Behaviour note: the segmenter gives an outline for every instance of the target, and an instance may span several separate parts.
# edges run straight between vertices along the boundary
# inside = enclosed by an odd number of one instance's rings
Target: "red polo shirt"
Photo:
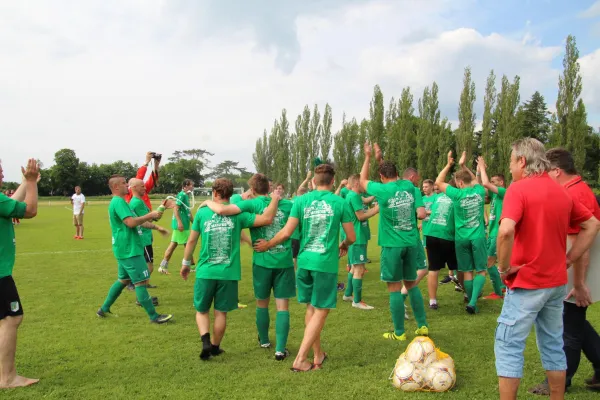
[[[510,288],[539,289],[556,287],[567,284],[566,251],[567,230],[569,225],[577,225],[591,218],[592,214],[587,209],[577,202],[572,200],[566,190],[546,174],[525,178],[510,185],[505,195],[501,220],[508,218],[516,222],[514,243],[510,262],[512,266],[523,266],[519,272],[508,277],[504,282]]]
[[[596,218],[600,220],[600,208],[597,200],[593,192],[580,176],[577,176],[564,184],[564,186],[569,194],[575,202],[579,202],[591,212]],[[568,234],[571,235],[578,234],[581,229],[578,225],[570,225],[568,229]]]

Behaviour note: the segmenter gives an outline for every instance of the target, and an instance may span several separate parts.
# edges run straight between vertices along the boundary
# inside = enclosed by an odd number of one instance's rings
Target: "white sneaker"
[[[344,294],[343,299],[343,301],[351,301],[353,300],[353,296],[345,296]]]
[[[371,310],[375,308],[372,306],[367,305],[365,302],[362,301],[358,303],[353,302],[352,305],[352,307],[364,310]]]

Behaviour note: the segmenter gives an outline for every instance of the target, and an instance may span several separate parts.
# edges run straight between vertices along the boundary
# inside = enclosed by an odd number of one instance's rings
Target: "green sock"
[[[348,276],[347,283],[345,291],[344,296],[348,297],[352,296],[353,292],[353,273],[348,273]]]
[[[399,292],[390,292],[390,309],[394,326],[394,333],[399,336],[405,333],[404,326],[404,310],[403,295]]]
[[[362,283],[363,283],[362,279],[352,279],[352,283],[354,290],[354,300],[353,298],[354,303],[360,303],[362,300]]]
[[[471,299],[473,291],[473,280],[466,280],[465,278],[464,283],[464,287],[466,291],[467,296],[469,300]]]
[[[264,344],[270,343],[269,338],[269,326],[270,320],[268,308],[263,308],[257,307],[256,312],[256,324],[261,345]]]
[[[408,290],[408,294],[410,299],[411,307],[413,310],[414,316],[417,323],[417,327],[420,328],[427,325],[425,309],[421,292],[419,288],[416,286]]]
[[[486,279],[485,275],[481,275],[477,274],[474,278],[473,282],[473,286],[472,295],[469,304],[470,305],[474,307],[476,306],[479,295],[482,291],[485,284]]]
[[[111,307],[119,296],[125,287],[121,282],[117,280],[110,288],[106,299],[104,303],[101,308],[103,312],[109,312]]]
[[[289,311],[278,311],[276,314],[276,352],[280,352],[282,353],[285,351],[287,343],[290,327],[290,315]]]
[[[488,267],[488,272],[493,285],[494,293],[499,296],[503,296],[502,289],[502,282],[497,268],[495,265],[489,268]]]
[[[147,286],[136,286],[135,289],[137,299],[149,316],[151,320],[155,320],[160,315],[156,311],[151,298],[147,290]]]

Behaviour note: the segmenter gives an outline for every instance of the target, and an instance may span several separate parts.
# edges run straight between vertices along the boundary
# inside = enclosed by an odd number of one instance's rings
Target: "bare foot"
[[[39,382],[39,379],[36,379],[28,378],[20,376],[16,376],[13,381],[5,385],[1,384],[0,383],[0,388],[6,389],[7,388],[11,388],[24,387],[32,385]]]

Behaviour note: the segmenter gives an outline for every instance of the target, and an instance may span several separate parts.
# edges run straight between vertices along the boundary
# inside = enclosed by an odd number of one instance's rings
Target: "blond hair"
[[[512,145],[512,149],[514,153],[515,159],[524,158],[525,162],[525,169],[524,173],[526,176],[539,175],[550,170],[550,162],[546,156],[546,152],[543,144],[538,140],[531,138],[524,138],[514,142]]]

